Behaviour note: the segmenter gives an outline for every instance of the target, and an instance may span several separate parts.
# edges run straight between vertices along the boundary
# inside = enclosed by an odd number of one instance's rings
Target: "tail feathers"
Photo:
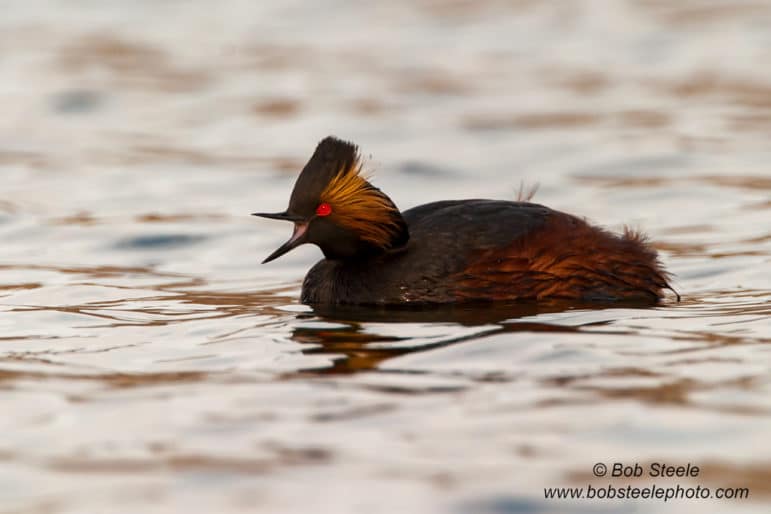
[[[663,269],[663,265],[659,259],[656,251],[650,247],[648,236],[639,230],[625,225],[624,228],[623,238],[633,244],[650,252],[655,273],[660,279],[656,285],[662,289],[670,290],[675,295],[677,303],[681,301],[681,296],[671,285],[672,274]]]

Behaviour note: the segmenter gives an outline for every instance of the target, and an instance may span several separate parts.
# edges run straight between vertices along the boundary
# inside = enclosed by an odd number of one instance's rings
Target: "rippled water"
[[[6,2],[0,22],[0,174],[0,513],[145,512],[361,512],[532,513],[559,512],[766,512],[771,495],[771,72],[771,6],[763,1],[512,2],[454,0],[382,3],[226,2],[46,2]],[[289,236],[289,226],[248,217],[249,212],[284,208],[296,174],[319,140],[331,133],[359,143],[378,184],[403,208],[438,199],[470,197],[514,198],[522,184],[541,184],[535,200],[619,230],[625,222],[649,232],[684,299],[654,308],[591,308],[451,309],[399,313],[353,309],[319,313],[297,303],[301,279],[320,253],[306,246],[264,267],[257,263]],[[697,464],[702,470],[698,479],[659,479],[659,486],[748,487],[750,499],[617,502],[544,500],[543,487],[649,483],[591,477],[594,462]]]

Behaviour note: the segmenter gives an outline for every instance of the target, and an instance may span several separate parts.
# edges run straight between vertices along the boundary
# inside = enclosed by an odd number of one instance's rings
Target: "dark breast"
[[[556,298],[583,300],[643,299],[655,301],[667,285],[666,274],[660,269],[655,252],[646,245],[642,237],[631,232],[618,236],[589,225],[581,219],[533,203],[486,200],[464,200],[429,203],[406,211],[402,214],[409,225],[410,241],[404,249],[364,260],[352,261],[322,260],[311,269],[303,284],[302,300],[306,303],[401,304],[410,303],[435,303]]]

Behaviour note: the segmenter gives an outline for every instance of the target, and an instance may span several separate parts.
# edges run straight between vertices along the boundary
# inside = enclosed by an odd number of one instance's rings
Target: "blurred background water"
[[[771,491],[771,115],[771,3],[751,0],[661,1],[418,0],[385,2],[32,0],[4,2],[0,28],[0,344],[0,513],[324,512],[519,513],[574,512],[767,512]],[[248,212],[284,209],[295,177],[318,141],[329,133],[358,142],[377,183],[402,208],[440,199],[469,197],[514,198],[522,184],[540,184],[536,201],[618,230],[626,223],[649,232],[684,299],[648,309],[623,308],[473,312],[461,308],[397,316],[359,309],[317,313],[297,302],[301,279],[321,253],[308,245],[265,267],[258,262],[289,236],[290,226],[248,217]],[[698,464],[699,479],[657,479],[658,486],[749,487],[749,501],[545,501],[543,487],[649,483],[591,477],[594,462]]]

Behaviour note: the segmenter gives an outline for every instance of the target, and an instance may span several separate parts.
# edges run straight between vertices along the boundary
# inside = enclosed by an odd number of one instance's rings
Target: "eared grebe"
[[[656,303],[667,289],[672,290],[654,249],[649,246],[642,234],[628,229],[620,236],[591,225],[582,219],[529,202],[475,199],[437,201],[400,212],[390,198],[363,177],[357,146],[330,136],[321,141],[297,180],[286,212],[253,214],[257,216],[294,222],[293,236],[262,262],[269,262],[302,244],[314,243],[325,255],[308,273],[302,285],[302,302],[309,304],[362,304],[401,305],[413,303],[441,303],[562,299],[574,301],[606,301],[629,300]]]

